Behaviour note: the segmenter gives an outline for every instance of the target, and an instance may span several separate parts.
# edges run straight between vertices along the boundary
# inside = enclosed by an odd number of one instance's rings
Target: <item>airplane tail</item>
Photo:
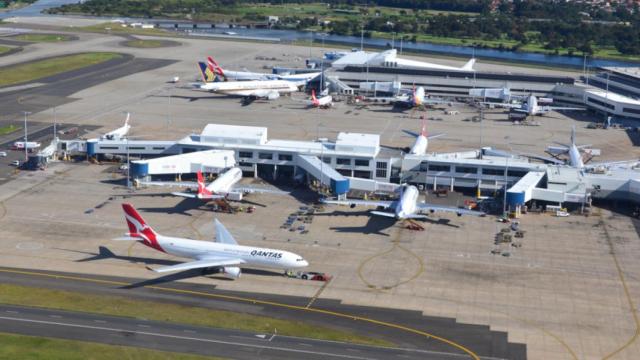
[[[164,251],[158,243],[157,239],[158,235],[151,227],[147,225],[145,221],[133,206],[127,203],[123,203],[122,205],[125,215],[125,219],[129,228],[129,237],[133,238],[142,239],[144,244],[160,251]]]
[[[472,58],[460,69],[468,71],[472,71],[475,69],[473,68],[476,61],[476,59],[475,58]]]
[[[426,137],[427,137],[427,127],[426,118],[423,116],[421,116],[421,120],[422,124],[420,135]]]
[[[575,143],[576,134],[576,130],[575,125],[572,126],[571,137],[571,145],[574,146],[575,146],[576,142]]]
[[[124,125],[126,127],[128,125],[130,118],[130,114],[128,111],[127,113]]]
[[[198,194],[198,197],[209,197],[213,194],[208,190],[206,186],[202,172],[200,169],[197,173]]]
[[[223,70],[214,59],[210,56],[208,58],[207,56],[208,67],[216,77],[219,77],[222,81],[226,81],[227,80],[226,76],[223,71]]]
[[[207,65],[203,62],[198,62],[199,68],[202,76],[203,82],[208,83],[217,81],[217,77],[216,76]]]

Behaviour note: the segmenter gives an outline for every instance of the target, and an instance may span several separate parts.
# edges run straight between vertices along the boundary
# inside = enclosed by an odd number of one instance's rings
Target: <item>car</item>
[[[20,161],[18,160],[13,160],[15,161],[11,161],[10,164],[12,166],[16,166],[16,167],[20,166]]]
[[[0,151],[0,157],[7,157],[7,153],[3,151]]]
[[[295,272],[289,271],[285,274],[289,277],[301,279],[305,280],[324,281],[328,281],[331,277],[325,274],[326,273],[314,272],[301,271]]]

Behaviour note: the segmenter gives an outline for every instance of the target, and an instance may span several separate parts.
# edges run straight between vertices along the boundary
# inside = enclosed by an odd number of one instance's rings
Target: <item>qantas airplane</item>
[[[427,151],[428,145],[428,139],[434,139],[445,135],[447,135],[443,133],[431,135],[428,135],[426,128],[426,121],[423,117],[422,122],[422,126],[420,134],[406,130],[402,130],[406,133],[416,137],[416,139],[409,152],[409,154],[414,155],[425,155]]]
[[[378,201],[349,199],[345,200],[323,200],[322,202],[326,204],[343,205],[348,205],[353,208],[356,206],[362,206],[377,207],[390,210],[392,211],[370,211],[374,215],[395,218],[396,220],[417,219],[425,219],[428,217],[423,213],[446,212],[455,213],[459,216],[466,215],[484,216],[485,214],[481,212],[451,207],[428,204],[423,202],[418,202],[419,192],[415,186],[405,184],[399,188],[400,195],[398,200],[390,201]]]
[[[135,241],[140,242],[147,246],[170,255],[194,259],[194,261],[157,268],[152,270],[159,273],[197,269],[218,271],[234,279],[240,278],[241,272],[241,267],[249,267],[272,268],[285,270],[304,267],[308,266],[308,262],[299,255],[281,250],[238,245],[236,241],[226,228],[216,218],[215,222],[216,236],[215,241],[203,241],[181,238],[170,237],[158,234],[149,226],[132,205],[126,203],[122,205],[129,231],[124,237],[113,239],[119,241]]]
[[[321,72],[317,72],[285,75],[264,73],[259,73],[244,71],[233,71],[224,69],[211,57],[207,57],[207,65],[200,61],[199,65],[202,72],[206,75],[205,82],[222,81],[227,81],[231,80],[236,81],[249,81],[254,80],[258,81],[271,80],[284,80],[292,82],[299,86],[308,84],[306,83],[315,78],[321,74]]]
[[[244,194],[253,193],[288,194],[287,192],[275,190],[265,189],[247,186],[239,186],[235,185],[242,179],[242,169],[235,167],[228,170],[222,174],[215,180],[206,186],[201,170],[197,172],[197,182],[155,182],[151,181],[147,182],[140,182],[144,185],[167,186],[180,186],[197,189],[197,193],[171,192],[172,195],[190,198],[196,198],[204,200],[225,199],[234,201],[238,201],[242,200]]]
[[[315,90],[312,90],[312,96],[309,105],[312,107],[325,109],[331,107],[333,104],[333,100],[331,95],[322,96],[318,99],[316,96]]]
[[[394,99],[391,103],[395,106],[406,108],[413,108],[418,107],[423,105],[427,105],[446,104],[452,102],[439,99],[434,99],[426,97],[426,92],[423,86],[416,87],[418,88],[414,87],[411,93],[398,96]]]

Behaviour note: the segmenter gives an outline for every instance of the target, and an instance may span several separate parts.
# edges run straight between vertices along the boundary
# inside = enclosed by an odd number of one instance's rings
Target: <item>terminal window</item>
[[[341,165],[351,165],[351,159],[349,158],[337,158],[336,160],[336,164]]]
[[[483,168],[482,170],[482,174],[485,175],[495,175],[504,176],[504,170],[500,169],[487,168]]]
[[[291,161],[293,158],[291,154],[279,154],[278,157],[279,160],[287,161]]]
[[[428,165],[428,170],[430,171],[445,172],[449,172],[450,170],[450,166],[446,165],[438,165],[430,164],[432,165]]]
[[[355,165],[358,166],[369,166],[369,160],[361,159],[356,159],[355,161]]]
[[[508,176],[511,177],[524,177],[528,172],[529,171],[515,170],[508,170]]]
[[[268,160],[269,160],[273,159],[273,154],[271,153],[259,153],[259,159]]]
[[[331,158],[329,157],[324,157],[323,156],[322,161],[327,164],[331,164]]]
[[[376,162],[376,169],[387,169],[387,163],[385,162]]]
[[[635,114],[640,114],[640,109],[627,108],[623,108],[623,112]]]
[[[468,167],[456,166],[456,172],[459,173],[473,173],[473,174],[477,173],[477,168],[472,167]]]
[[[252,152],[240,151],[239,154],[239,158],[253,158],[253,154]]]
[[[607,108],[613,110],[615,109],[615,106],[612,105],[599,100],[597,100],[591,97],[588,97],[588,102],[590,102]]]

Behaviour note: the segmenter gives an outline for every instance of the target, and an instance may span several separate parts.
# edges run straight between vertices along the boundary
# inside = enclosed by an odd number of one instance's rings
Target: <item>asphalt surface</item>
[[[199,276],[193,272],[174,274],[155,280],[150,280],[66,273],[0,268],[0,282],[78,292],[119,296],[155,301],[176,303],[184,305],[239,312],[305,322],[334,328],[367,336],[389,340],[407,353],[397,353],[375,358],[414,356],[424,359],[470,358],[464,351],[432,337],[438,336],[463,346],[484,359],[526,359],[526,345],[509,343],[505,332],[492,331],[488,326],[457,323],[455,319],[425,316],[421,312],[381,308],[347,305],[335,300],[315,299],[267,294],[247,293],[216,290],[214,286],[174,282],[181,278]],[[121,343],[127,345],[152,344],[158,349],[163,349],[162,341],[148,341],[147,334],[140,334],[146,341],[139,343]],[[39,324],[36,328],[47,326],[47,330],[30,330],[46,336],[63,332],[50,330],[53,324]],[[272,354],[273,349],[262,349],[258,357],[273,358],[282,358],[282,352]],[[335,351],[334,347],[314,342],[312,350],[322,352]],[[253,349],[240,351],[230,357],[249,356],[255,358],[256,354]],[[34,327],[32,322],[29,326],[23,324],[5,331],[24,333],[26,327]],[[105,255],[89,253],[85,261],[99,261]],[[97,330],[92,339],[101,339],[105,330]],[[309,357],[313,354],[291,353],[289,357]],[[115,330],[109,339],[123,338]],[[139,261],[135,258],[117,257],[124,261]],[[309,350],[307,345],[299,345],[298,350]],[[164,331],[162,327],[154,327],[154,331]],[[351,350],[352,356],[360,356],[358,352]],[[134,341],[137,335],[124,338]],[[223,356],[219,351],[208,354]],[[78,331],[88,337],[89,331]],[[385,322],[395,326],[383,325],[378,322]],[[175,339],[182,344],[188,340]],[[170,348],[177,350],[182,348],[176,346]],[[425,337],[424,332],[433,335]],[[195,350],[188,345],[187,350]],[[422,350],[414,353],[409,350]]]
[[[175,61],[162,59],[135,58],[131,55],[123,54],[121,58],[112,60],[78,69],[20,84],[24,85],[38,83],[43,84],[36,87],[4,91],[0,87],[0,123],[5,119],[14,119],[18,117],[25,111],[35,113],[76,100],[68,96],[81,90],[112,80],[132,74],[169,65]],[[39,61],[47,58],[33,60]],[[10,88],[16,87],[13,84]]]
[[[281,359],[285,358],[326,359],[386,359],[400,357],[407,359],[459,359],[467,356],[438,353],[412,349],[388,348],[286,336],[275,334],[254,333],[234,330],[193,326],[124,317],[107,316],[87,313],[5,305],[0,307],[0,317],[3,331],[25,335],[51,337],[154,349],[158,350],[196,354],[238,359]]]

